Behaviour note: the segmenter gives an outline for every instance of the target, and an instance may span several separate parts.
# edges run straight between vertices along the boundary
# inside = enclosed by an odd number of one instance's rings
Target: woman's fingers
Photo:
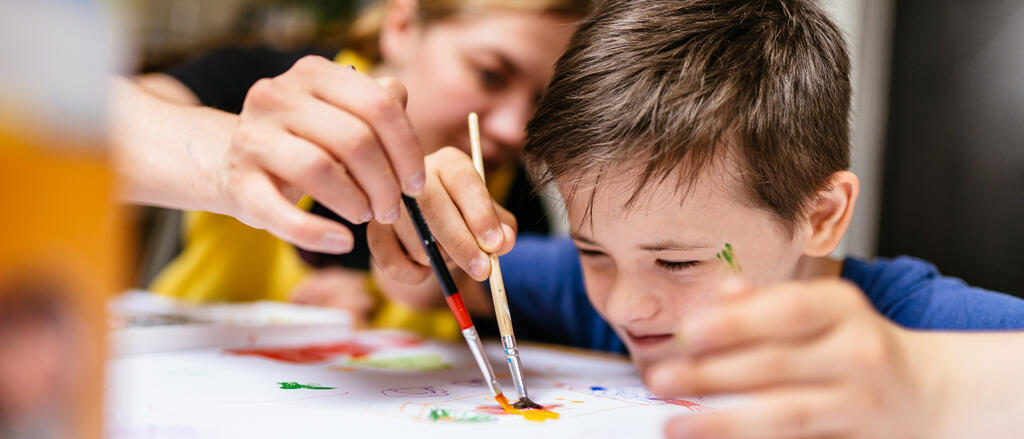
[[[751,294],[716,303],[684,322],[679,337],[689,353],[698,354],[766,341],[794,340],[814,335],[837,323],[843,316],[858,309],[858,297],[863,301],[862,294],[854,288],[833,282],[807,282],[803,283],[785,283],[763,289]]]
[[[846,357],[843,353],[844,346],[837,345],[845,340],[833,337],[824,337],[806,344],[771,343],[698,357],[685,357],[668,360],[655,365],[646,377],[651,390],[662,396],[702,395],[726,393],[743,393],[773,386],[825,381],[841,377],[853,363],[834,360]]]
[[[349,175],[344,166],[337,162],[332,156],[305,139],[288,134],[279,133],[272,139],[276,147],[260,158],[261,166],[274,175],[300,189],[325,205],[340,216],[350,222],[358,224],[372,219],[372,212],[360,187]]]
[[[858,422],[859,412],[849,409],[845,394],[835,386],[822,385],[764,391],[753,395],[753,403],[734,409],[673,418],[667,423],[665,429],[667,438],[761,439],[792,439],[842,437]]]
[[[238,218],[253,227],[264,229],[286,241],[308,250],[329,253],[343,253],[351,251],[354,242],[351,232],[341,224],[302,210],[287,201],[282,194],[280,183],[272,180],[272,176],[256,172],[249,172],[236,178],[235,204],[242,207],[242,213]]]
[[[406,94],[402,85],[396,80],[385,82],[384,87],[369,77],[344,66],[339,65],[321,57],[308,56],[299,60],[287,74],[292,73],[301,82],[308,85],[310,91],[314,96],[359,118],[369,126],[383,147],[382,151],[393,167],[394,172],[404,191],[411,196],[418,196],[424,187],[425,176],[423,153],[410,121],[405,112],[403,98]]]
[[[229,149],[224,171],[224,191],[241,219],[268,230],[286,240],[309,250],[335,253],[351,249],[352,235],[342,226],[299,211],[287,201],[298,196],[297,188],[312,196],[350,222],[361,223],[373,217],[384,223],[396,222],[400,214],[400,197],[402,190],[411,195],[419,195],[425,182],[423,154],[404,109],[405,90],[399,81],[385,81],[380,84],[363,75],[319,57],[305,57],[279,77],[257,81],[249,90]],[[258,179],[252,175],[267,172]]]
[[[309,141],[342,164],[357,183],[359,188],[370,201],[376,221],[387,223],[396,221],[400,211],[400,194],[399,183],[391,169],[390,162],[372,129],[358,118],[320,100],[312,98],[303,98],[292,105],[295,110],[282,114],[283,124],[286,131]],[[328,185],[317,190],[324,193],[337,192],[338,186]],[[280,159],[302,161],[302,157],[296,154]],[[320,199],[316,194],[311,193],[315,198]]]

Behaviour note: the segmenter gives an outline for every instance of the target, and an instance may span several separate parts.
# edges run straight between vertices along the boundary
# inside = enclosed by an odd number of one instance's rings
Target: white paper
[[[518,416],[487,413],[497,407],[465,345],[430,341],[418,346],[381,348],[363,359],[405,358],[425,355],[438,357],[451,368],[425,371],[387,370],[352,364],[353,358],[344,355],[315,364],[296,364],[254,356],[239,356],[216,348],[129,356],[111,360],[108,373],[107,436],[111,438],[184,438],[399,437],[490,438],[503,437],[526,439],[537,437],[662,437],[663,422],[671,416],[718,409],[737,403],[732,399],[685,399],[695,404],[689,407],[658,400],[644,387],[632,364],[623,359],[566,352],[528,345],[520,348],[531,398],[542,405],[552,405],[561,418],[542,422],[528,421]],[[499,344],[488,344],[488,353],[508,398],[517,399]],[[390,340],[409,338],[406,334],[369,332],[357,334],[353,339],[366,346],[390,346]],[[430,419],[432,408],[462,415],[479,414],[484,422],[461,422]],[[282,389],[281,382],[334,387],[330,389]]]

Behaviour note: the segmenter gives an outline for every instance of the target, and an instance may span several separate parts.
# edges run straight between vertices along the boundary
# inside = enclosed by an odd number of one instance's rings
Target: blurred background
[[[1024,2],[1013,0],[821,0],[847,34],[854,63],[853,79],[855,94],[853,112],[854,171],[863,181],[853,225],[837,254],[863,257],[913,255],[935,263],[944,274],[959,277],[972,284],[1024,297],[1024,265],[1016,254],[1024,241]],[[214,48],[226,45],[263,43],[282,48],[330,44],[367,0],[139,0],[131,3],[127,19],[138,57],[132,65],[133,72],[159,71]],[[143,287],[180,248],[176,213],[146,208],[139,217],[141,234],[135,283]]]

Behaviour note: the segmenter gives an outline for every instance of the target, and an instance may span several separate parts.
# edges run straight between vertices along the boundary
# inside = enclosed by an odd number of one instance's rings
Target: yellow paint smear
[[[503,394],[499,394],[496,398],[496,400],[506,413],[517,414],[530,421],[541,422],[550,419],[559,419],[560,415],[552,411],[540,409],[534,409],[520,410],[516,409],[509,404],[506,398]]]

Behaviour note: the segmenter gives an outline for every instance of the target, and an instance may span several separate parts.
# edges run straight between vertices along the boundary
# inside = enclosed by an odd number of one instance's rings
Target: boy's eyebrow
[[[570,237],[574,240],[582,242],[582,243],[594,246],[599,246],[601,245],[588,238],[584,236],[574,233],[570,233]]]
[[[667,250],[684,251],[712,248],[712,245],[703,243],[690,243],[682,242],[669,239],[671,240],[665,240],[650,244],[644,244],[640,246],[640,249],[646,251],[663,251]]]

